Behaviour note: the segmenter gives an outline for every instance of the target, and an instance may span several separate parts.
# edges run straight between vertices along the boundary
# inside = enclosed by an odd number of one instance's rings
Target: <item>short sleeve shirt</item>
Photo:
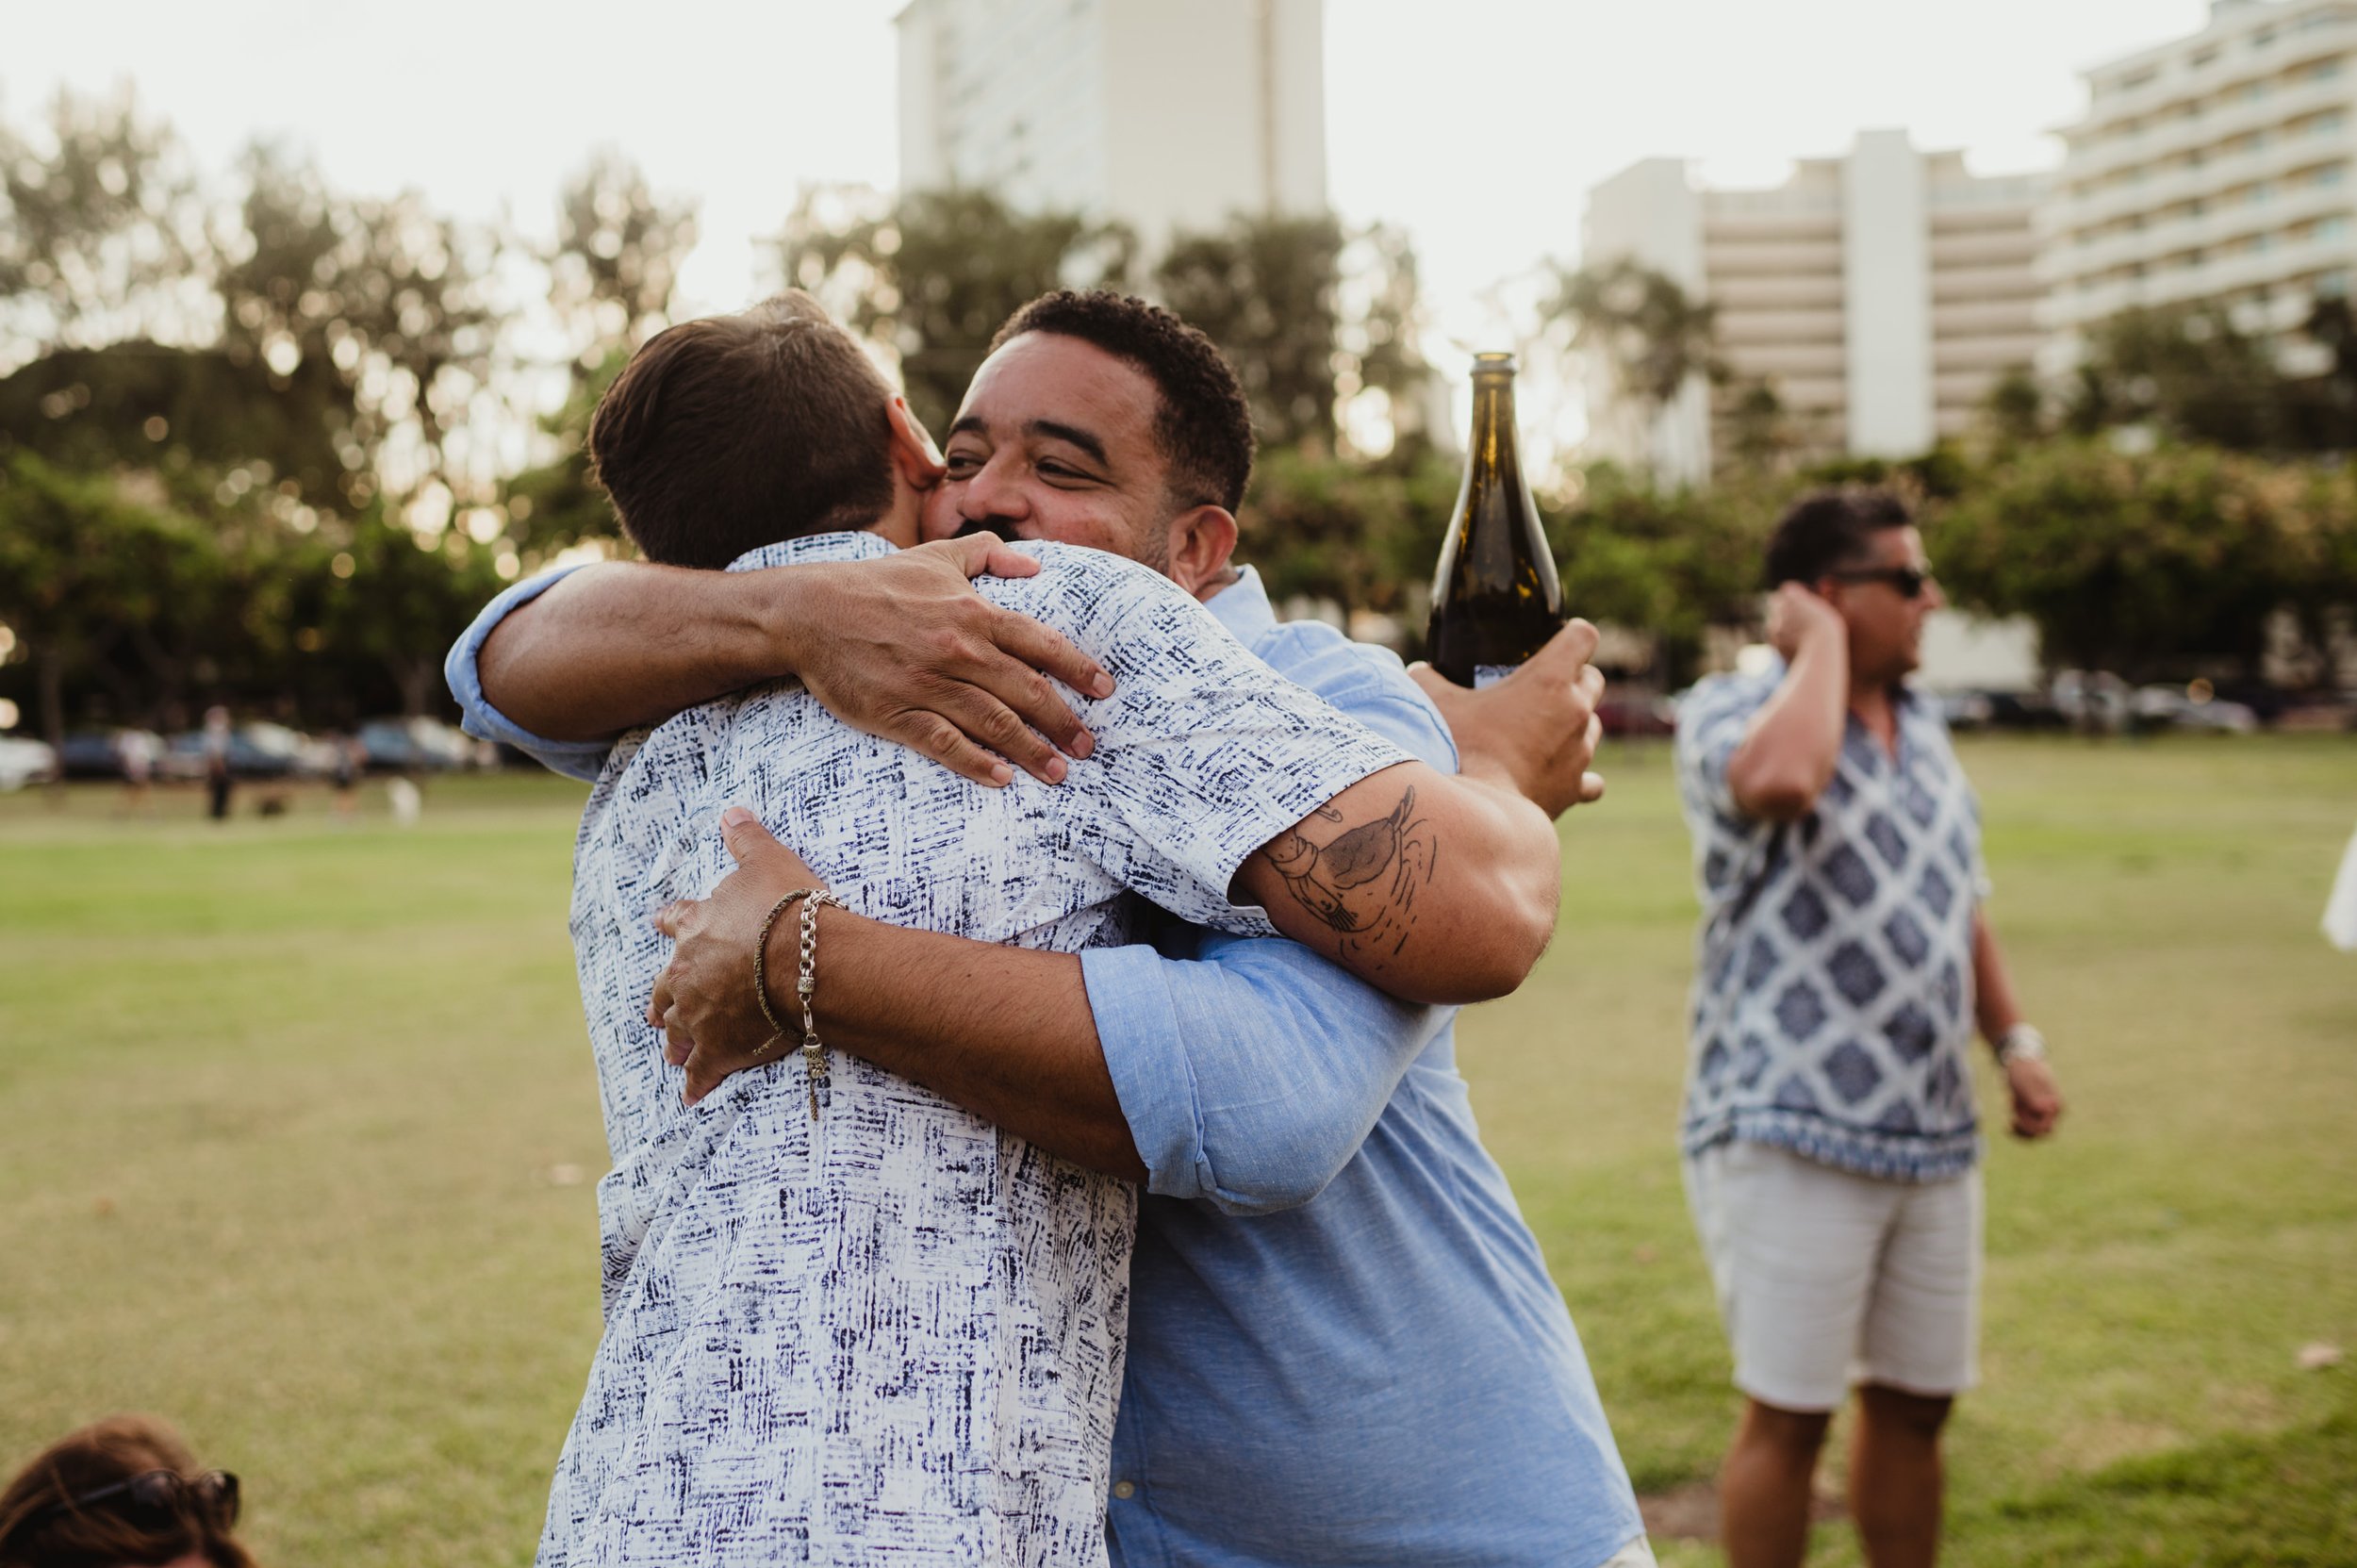
[[[1901,690],[1895,755],[1852,715],[1833,776],[1809,815],[1789,824],[1747,817],[1735,807],[1726,770],[1753,718],[1773,694],[1786,672],[1780,664],[1765,674],[1707,677],[1680,706],[1676,756],[1681,803],[1691,835],[1702,918],[1690,1015],[1689,1065],[1681,1142],[1689,1154],[1733,1139],[1770,1145],[1858,1174],[1906,1180],[1937,1180],[1971,1167],[1981,1149],[1965,1054],[1973,1029],[1972,915],[1986,890],[1978,806],[1934,705]]]
[[[1271,931],[1262,912],[1228,903],[1231,878],[1253,850],[1350,784],[1407,756],[1273,672],[1166,579],[1111,554],[1039,544],[1040,575],[977,584],[993,602],[1057,628],[1116,678],[1113,698],[1073,701],[1098,744],[1060,784],[982,788],[898,746],[849,730],[790,683],[697,708],[616,748],[591,795],[577,849],[572,927],[615,1169],[601,1185],[606,1330],[559,1467],[540,1552],[542,1565],[797,1560],[903,1565],[1101,1561],[1111,1430],[1122,1371],[1135,1197],[1130,1186],[1063,1163],[861,1059],[833,1055],[815,1121],[799,1057],[740,1073],[693,1109],[643,1012],[668,949],[647,921],[669,899],[704,896],[732,868],[716,823],[729,804],[747,805],[861,914],[900,925],[1067,952],[1129,940],[1133,893],[1189,921],[1249,935]],[[737,569],[887,553],[872,535],[831,535],[753,553]]]

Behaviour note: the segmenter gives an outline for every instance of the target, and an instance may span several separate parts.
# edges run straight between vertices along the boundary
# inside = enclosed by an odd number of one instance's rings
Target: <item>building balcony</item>
[[[2107,89],[2096,80],[2087,117],[2055,130],[2075,144],[2121,123],[2181,111],[2187,104],[2204,104],[2255,82],[2266,82],[2316,59],[2357,49],[2357,11],[2317,23],[2313,14],[2303,25],[2286,26],[2275,20],[2276,34],[2266,44],[2252,44],[2252,34],[2274,19],[2252,16],[2245,26],[2226,36],[2197,35],[2146,53],[2144,58],[2157,68],[2150,80],[2131,90]],[[2199,65],[2192,61],[2204,51],[2212,58]]]
[[[1751,377],[1817,379],[1838,378],[1846,372],[1846,347],[1839,339],[1828,343],[1760,342],[1729,341],[1723,346],[1726,358],[1740,375]]]
[[[2044,338],[2032,321],[2015,322],[2009,331],[1976,335],[1969,338],[1938,338],[1934,343],[1933,361],[1935,375],[1991,374],[2034,362]]]
[[[2180,120],[2085,149],[2074,149],[2055,177],[2057,195],[2066,195],[2070,190],[2133,169],[2217,145],[2254,130],[2271,130],[2288,121],[2332,108],[2349,107],[2357,97],[2357,58],[2345,61],[2338,76],[2275,86],[2259,98],[2223,105],[2192,120]]]
[[[2299,224],[2327,217],[2357,213],[2357,169],[2333,185],[2304,184],[2274,190],[2260,201],[2221,201],[2218,206],[2202,214],[2107,236],[2094,243],[2052,250],[2046,256],[2042,274],[2051,286],[2138,264],[2151,266],[2188,251],[2231,253],[2255,237],[2272,236]]]
[[[1843,305],[1843,282],[1838,272],[1788,276],[1763,275],[1711,278],[1706,296],[1724,312],[1776,311],[1822,309],[1838,314]]]
[[[2041,318],[2052,331],[2067,331],[2081,324],[2102,321],[2132,308],[2169,305],[2230,296],[2302,280],[2321,272],[2357,265],[2357,239],[2347,234],[2332,238],[2313,237],[2271,245],[2266,249],[2152,273],[2144,277],[2111,280],[2090,288],[2055,289],[2041,308]]]
[[[2180,168],[2128,186],[2117,187],[2087,196],[2059,195],[2039,212],[2039,229],[2053,239],[2100,227],[2138,213],[2150,213],[2197,198],[2208,199],[2239,186],[2274,179],[2303,165],[2357,151],[2357,91],[2337,128],[2271,134],[2265,145],[2205,161],[2200,168]]]
[[[2016,229],[1971,234],[1932,234],[1929,246],[1930,262],[1935,270],[2006,264],[2027,265],[2036,253],[2036,237],[2025,226]]]
[[[2034,331],[2035,293],[1996,300],[1959,300],[1948,303],[1935,303],[1931,317],[1933,337],[1937,339],[1969,338],[1982,335]]]

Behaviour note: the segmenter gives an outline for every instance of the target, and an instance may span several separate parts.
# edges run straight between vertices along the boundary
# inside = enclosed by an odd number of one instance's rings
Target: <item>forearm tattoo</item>
[[[1388,816],[1342,831],[1320,845],[1295,828],[1281,834],[1267,847],[1268,859],[1295,900],[1342,937],[1341,949],[1346,954],[1371,949],[1383,956],[1397,956],[1416,925],[1418,891],[1429,881],[1437,857],[1437,845],[1425,819],[1414,815],[1415,792],[1411,785]],[[1328,804],[1312,814],[1319,820],[1342,824],[1343,816]]]

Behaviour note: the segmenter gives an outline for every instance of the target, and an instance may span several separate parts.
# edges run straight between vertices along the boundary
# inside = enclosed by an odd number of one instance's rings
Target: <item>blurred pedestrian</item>
[[[1682,1136],[1689,1195],[1747,1402],[1722,1479],[1722,1532],[1731,1568],[1788,1568],[1805,1559],[1813,1471],[1832,1415],[1860,1385],[1849,1475],[1849,1507],[1873,1568],[1930,1568],[1939,1542],[1943,1476],[1938,1439],[1953,1397],[1975,1379],[1982,1205],[1980,1143],[1965,1051],[1976,1021],[2006,1078],[2015,1134],[2033,1139],[2052,1131],[2062,1109],[2038,1032],[2023,1021],[1986,914],[1978,804],[1955,759],[1938,706],[1908,689],[1927,616],[1943,602],[1906,506],[1887,492],[1851,489],[1806,496],[1781,520],[1767,551],[1776,661],[1763,673],[1706,679],[1680,708],[1676,768],[1705,909]]]
[[[147,815],[153,813],[152,787],[153,772],[161,746],[156,734],[143,730],[126,729],[116,733],[114,744],[119,767],[125,784],[124,812],[131,815]]]
[[[215,820],[225,819],[229,814],[232,786],[230,760],[231,728],[229,711],[222,705],[214,705],[206,712],[203,733],[203,748],[208,801],[208,816]]]
[[[254,1568],[254,1558],[231,1534],[240,1509],[237,1477],[201,1467],[175,1430],[156,1418],[123,1414],[74,1431],[38,1456],[0,1492],[0,1568]]]
[[[333,785],[335,813],[338,820],[349,823],[356,818],[358,807],[357,785],[367,759],[365,748],[356,735],[339,734],[330,738],[334,751]]]

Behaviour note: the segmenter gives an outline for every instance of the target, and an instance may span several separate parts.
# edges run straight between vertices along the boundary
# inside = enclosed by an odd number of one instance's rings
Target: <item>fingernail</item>
[[[1086,758],[1094,752],[1094,737],[1089,732],[1082,731],[1076,737],[1070,748],[1071,754],[1077,758]]]
[[[1092,694],[1100,699],[1111,696],[1114,689],[1114,684],[1111,675],[1100,669],[1096,674],[1091,685]]]
[[[1003,786],[1011,783],[1014,771],[1010,765],[1000,762],[993,765],[990,769],[990,776],[994,784]]]
[[[733,805],[724,812],[720,819],[723,826],[733,828],[749,824],[754,820],[753,814],[748,809],[740,805]]]
[[[1049,782],[1061,782],[1065,776],[1067,769],[1063,757],[1051,756],[1047,761],[1044,769]]]

